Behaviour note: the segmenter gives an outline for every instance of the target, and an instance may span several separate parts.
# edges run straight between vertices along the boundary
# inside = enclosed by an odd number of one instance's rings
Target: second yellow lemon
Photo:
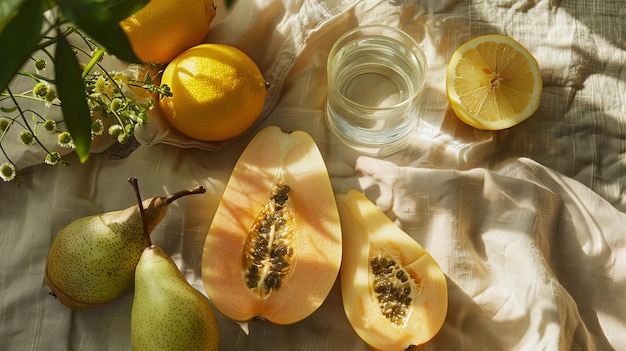
[[[213,0],[152,0],[133,15],[121,21],[120,25],[126,34],[130,43],[138,58],[146,63],[166,64],[186,49],[202,43],[216,14]]]
[[[158,102],[161,110],[172,126],[182,133],[194,139],[206,141],[217,141],[229,139],[241,134],[253,124],[262,111],[269,86],[255,62],[240,49],[228,45],[211,43],[198,45],[187,50],[170,62],[163,73],[161,84],[167,84],[173,93],[173,97],[164,97]]]

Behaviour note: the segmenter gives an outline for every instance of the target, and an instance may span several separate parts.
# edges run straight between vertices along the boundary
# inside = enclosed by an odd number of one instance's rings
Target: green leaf
[[[25,0],[4,0],[0,2],[0,33],[4,27],[8,24],[10,20],[16,16],[20,8],[21,4]]]
[[[81,77],[83,80],[88,75],[102,57],[106,51],[102,48],[100,48],[93,54],[91,59],[87,65],[85,67],[82,72]]]
[[[81,70],[71,47],[67,40],[63,35],[59,35],[55,54],[56,60],[55,71],[58,93],[61,103],[61,108],[63,113],[63,117],[76,148],[75,150],[81,163],[85,162],[89,155],[91,139],[91,123],[90,112],[87,103],[84,82],[81,76]]]
[[[142,62],[137,57],[132,49],[125,33],[118,23],[125,18],[133,14],[147,4],[149,0],[57,0],[57,4],[66,18],[77,26],[106,49],[110,53],[125,61],[138,63]]]
[[[16,73],[24,64],[29,57],[36,49],[40,39],[43,19],[43,4],[42,0],[24,0],[18,10],[14,12],[4,4],[2,6],[2,23],[10,17],[6,24],[0,33],[0,63],[3,67],[0,71],[0,91],[3,91],[8,85]],[[13,4],[18,7],[20,4],[14,1]]]
[[[0,111],[6,113],[11,113],[17,110],[17,105],[15,105],[11,107],[6,107],[0,106]]]
[[[112,14],[116,17],[116,21],[119,22],[128,17],[134,14],[146,5],[151,0],[116,0],[118,1],[109,0],[110,6],[109,8]]]

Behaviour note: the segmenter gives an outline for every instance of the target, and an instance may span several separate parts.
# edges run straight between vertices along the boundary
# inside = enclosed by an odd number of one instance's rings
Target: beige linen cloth
[[[156,112],[147,127],[136,133],[141,146],[124,159],[112,159],[109,152],[95,153],[82,165],[70,154],[71,167],[37,165],[29,152],[17,161],[25,168],[19,185],[0,183],[0,343],[2,350],[130,350],[130,314],[133,292],[97,309],[71,312],[49,296],[44,281],[46,255],[54,236],[66,225],[79,217],[132,206],[135,197],[125,178],[137,176],[144,197],[167,194],[200,183],[208,193],[178,200],[152,235],[153,242],[165,248],[194,287],[204,293],[201,277],[201,258],[204,239],[235,161],[253,134],[265,125],[278,125],[287,130],[305,130],[314,137],[326,161],[335,191],[340,193],[352,188],[360,189],[434,256],[446,274],[449,290],[449,309],[443,329],[423,350],[626,350],[626,173],[626,27],[623,22],[626,7],[622,1],[495,0],[477,1],[292,1],[240,0],[229,14],[213,25],[206,41],[231,44],[243,49],[257,62],[271,86],[263,115],[250,131],[235,141],[219,143],[193,142],[172,131]],[[326,87],[325,62],[330,45],[345,31],[360,24],[384,23],[407,31],[421,44],[427,54],[429,70],[420,113],[421,121],[408,147],[395,155],[379,159],[359,155],[340,144],[327,128],[324,118]],[[469,38],[486,33],[505,33],[517,39],[535,55],[542,69],[544,88],[540,108],[532,118],[504,132],[479,131],[461,123],[450,111],[445,94],[445,68],[454,49]],[[217,314],[221,332],[221,350],[369,350],[350,328],[342,308],[338,283],[325,302],[310,318],[290,326],[277,326],[257,321],[241,325]]]

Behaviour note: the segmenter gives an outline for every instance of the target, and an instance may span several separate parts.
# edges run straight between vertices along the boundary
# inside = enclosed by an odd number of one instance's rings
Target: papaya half
[[[399,228],[363,194],[355,190],[350,190],[346,193],[336,195],[343,234],[343,261],[340,273],[340,280],[344,310],[350,324],[361,339],[374,349],[384,351],[395,351],[416,350],[420,348],[438,333],[444,322],[448,306],[448,293],[445,275],[433,257],[415,240]]]
[[[204,244],[202,259],[202,278],[207,295],[217,310],[230,319],[242,322],[254,319],[262,319],[280,325],[294,324],[315,312],[326,298],[338,276],[342,252],[341,227],[336,203],[326,166],[317,146],[309,134],[299,131],[288,133],[275,126],[263,128],[254,136],[238,159],[222,196]]]

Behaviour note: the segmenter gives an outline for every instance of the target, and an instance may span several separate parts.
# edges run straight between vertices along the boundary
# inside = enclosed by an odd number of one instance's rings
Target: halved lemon
[[[499,130],[509,128],[527,119],[537,110],[542,92],[542,80],[540,68],[535,58],[523,45],[508,36],[497,34],[489,34],[474,38],[460,46],[454,53],[448,65],[446,81],[446,93],[452,109],[461,120],[475,128],[487,130]]]

